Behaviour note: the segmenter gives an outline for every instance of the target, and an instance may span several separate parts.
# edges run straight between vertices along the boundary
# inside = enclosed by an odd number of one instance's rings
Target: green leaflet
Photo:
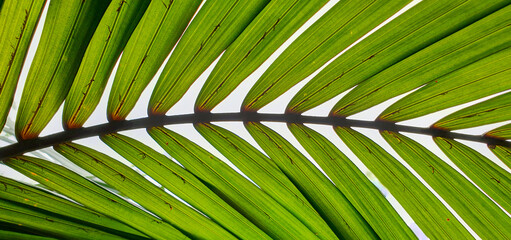
[[[14,240],[12,239],[21,240],[56,240],[56,238],[43,236],[33,235],[29,233],[21,232],[17,232],[6,230],[0,230],[0,236],[4,237],[6,239]],[[0,4],[1,6],[1,1]]]
[[[491,13],[509,4],[509,0],[486,1],[484,5],[478,0],[454,0],[450,1],[438,0],[424,0],[398,17],[344,53],[327,66],[303,87],[288,104],[287,111],[291,112],[302,113],[319,105],[365,80],[422,49],[463,28]]]
[[[396,0],[391,2],[383,0],[374,0],[370,1],[341,1],[339,2],[301,35],[280,55],[270,67],[261,77],[247,95],[243,102],[242,109],[249,111],[256,111],[275,99],[294,85],[308,76],[344,49],[392,15],[407,4],[410,0]]]
[[[500,138],[507,139],[511,139],[511,124],[506,124],[506,125],[499,127],[490,131],[485,134],[487,136]]]
[[[465,108],[446,116],[432,125],[437,128],[452,130],[475,127],[504,121],[511,119],[511,93],[507,93]]]
[[[54,195],[39,189],[15,181],[11,179],[0,176],[0,185],[4,187],[3,191],[0,191],[0,198],[6,200],[26,205],[64,216],[70,221],[79,222],[90,227],[121,236],[129,238],[145,238],[145,235],[117,221],[86,208]]]
[[[37,137],[56,112],[65,98],[81,63],[82,57],[95,29],[110,1],[92,1],[70,0],[68,1],[50,1],[48,12],[39,45],[25,83],[16,120],[15,131],[18,139],[31,139]]]
[[[112,148],[167,189],[188,203],[237,236],[242,239],[267,239],[269,237],[214,193],[198,179],[192,174],[168,158],[142,143],[128,137],[118,134],[109,134],[100,138]]]
[[[509,213],[511,209],[511,179],[509,173],[481,154],[465,145],[454,140],[438,137],[434,137],[434,139],[437,144],[448,157],[478,186],[490,197]]]
[[[335,131],[346,144],[392,194],[409,214],[415,222],[428,237],[432,239],[474,239],[470,234],[444,205],[418,179],[404,166],[377,144],[363,135],[349,128],[335,127]]]
[[[51,212],[46,212],[39,209],[2,199],[0,199],[0,221],[16,224],[28,227],[57,238],[72,239],[81,239],[85,240],[90,239],[122,239],[124,238],[103,232],[96,229],[79,224],[80,223],[71,222],[60,216]]]
[[[114,0],[110,4],[99,24],[88,46],[75,79],[64,104],[63,125],[67,128],[78,128],[82,126],[95,109],[100,100],[105,87],[116,62],[128,40],[150,2],[149,0]]]
[[[307,1],[291,0],[272,0],[265,8],[250,24],[243,32],[229,47],[224,53],[210,75],[202,88],[196,101],[195,108],[200,111],[210,111],[226,97],[247,77],[254,71],[280,46],[300,27],[322,7],[328,1],[324,0],[311,0]]]
[[[155,239],[189,239],[170,225],[158,219],[138,208],[128,203],[121,198],[94,184],[80,176],[60,166],[42,159],[22,156],[2,160],[5,164],[51,189],[56,191],[74,200],[88,208],[116,219],[142,232]]]
[[[381,193],[361,171],[334,145],[327,139],[320,134],[309,128],[300,124],[288,124],[289,129],[301,144],[321,167],[337,187],[346,197],[360,213],[371,226],[381,239],[416,239],[415,235],[391,205]]]
[[[253,0],[249,1],[237,0],[235,1],[206,1],[206,2],[185,32],[177,45],[159,78],[149,102],[149,108],[148,113],[153,114],[164,115],[186,92],[193,83],[200,75],[218,56],[224,50],[228,47],[267,4],[270,0]]]
[[[234,239],[236,238],[212,221],[173,197],[149,181],[129,167],[118,161],[104,154],[87,147],[72,143],[65,143],[54,146],[55,150],[76,164],[104,181],[165,221],[171,224],[188,236],[195,238],[202,239],[208,238],[213,239]]]
[[[283,172],[295,185],[309,201],[337,235],[341,239],[377,239],[378,237],[371,227],[344,195],[304,156],[286,140],[269,128],[259,123],[248,122],[244,125],[257,142]]]
[[[330,228],[306,199],[287,177],[286,177],[274,162],[244,140],[236,135],[220,127],[206,123],[201,124],[196,124],[195,127],[209,142],[254,182],[266,193],[284,207],[312,231],[321,239],[333,239],[337,238]]]
[[[343,116],[348,116],[366,109],[393,97],[411,90],[427,83],[436,89],[442,89],[436,86],[436,81],[447,78],[449,73],[454,75],[473,74],[470,64],[479,65],[474,62],[496,61],[500,59],[506,62],[505,49],[511,47],[511,29],[509,25],[511,18],[511,6],[508,6],[445,38],[439,41],[384,70],[358,85],[337,103],[332,110],[332,114]],[[380,117],[387,120],[398,121],[398,113],[386,117],[386,112]],[[418,110],[412,111],[419,112],[423,109]]]
[[[156,127],[148,130],[149,134],[173,157],[177,160],[189,171],[201,180],[217,194],[248,219],[271,237],[278,239],[318,239],[313,233],[289,212],[269,196],[254,185],[223,162],[199,146],[187,139],[163,127]]]
[[[511,148],[502,146],[488,145],[489,149],[505,164],[509,167],[511,167]]]
[[[2,8],[0,12],[0,26],[2,26],[2,30],[0,30],[0,57],[0,103],[0,132],[6,121],[7,116],[11,107],[16,87],[33,34],[42,11],[45,4],[46,0],[21,0],[19,1],[8,1]]]
[[[406,120],[421,116],[450,107],[467,102],[509,89],[511,88],[511,81],[507,81],[511,78],[511,47],[508,48],[452,73],[446,75],[440,78],[403,98],[385,110],[380,116],[381,119],[393,121],[399,121]],[[507,32],[511,37],[511,31]],[[509,14],[511,17],[511,10]]]
[[[489,198],[474,185],[454,169],[420,144],[398,133],[384,131],[380,133],[392,147],[436,192],[440,195],[481,238],[486,239],[509,239],[511,235],[511,222],[506,214]]]
[[[142,92],[153,77],[172,49],[186,27],[201,2],[200,0],[163,0],[159,1],[152,1],[130,38],[122,55],[109,97],[107,111],[107,117],[111,120],[124,120],[135,105]]]

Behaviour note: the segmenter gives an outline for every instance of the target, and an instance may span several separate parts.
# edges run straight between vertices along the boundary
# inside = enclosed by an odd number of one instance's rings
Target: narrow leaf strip
[[[300,143],[321,167],[337,187],[346,197],[372,227],[381,239],[412,239],[416,238],[414,234],[395,210],[371,181],[334,145],[327,139],[320,134],[309,128],[303,125],[297,124],[289,124],[288,127]]]
[[[247,129],[257,142],[283,172],[296,186],[309,201],[330,226],[340,239],[376,239],[378,237],[371,227],[344,195],[304,156],[286,140],[274,131],[259,123],[249,122],[245,124]]]
[[[21,0],[19,1],[9,1],[3,5],[0,14],[0,25],[2,28],[0,31],[0,58],[0,103],[0,132],[6,121],[7,116],[11,107],[16,87],[32,37],[45,4],[47,0]]]
[[[201,2],[200,0],[161,0],[159,1],[152,1],[128,42],[121,58],[119,65],[110,94],[107,109],[107,115],[110,120],[124,120],[135,105],[140,95],[162,64],[185,29],[196,10]]]
[[[248,111],[256,111],[282,94],[294,85],[308,76],[344,49],[409,3],[409,0],[396,0],[391,2],[383,0],[373,0],[371,1],[340,1],[302,34],[283,52],[258,81],[247,95],[243,103],[242,108]]]
[[[385,139],[409,165],[442,197],[481,238],[486,239],[510,239],[511,233],[511,222],[508,216],[489,198],[474,185],[454,169],[420,144],[398,133],[384,131],[380,133]]]
[[[445,206],[417,178],[404,166],[377,144],[363,135],[349,128],[335,127],[335,131],[344,142],[390,192],[409,214],[415,222],[428,237],[432,239],[474,239],[465,228]]]
[[[11,179],[0,176],[0,185],[4,187],[3,191],[0,191],[0,198],[21,204],[28,205],[40,209],[67,217],[68,220],[74,219],[73,221],[104,231],[129,238],[145,238],[145,235],[117,221],[91,210],[42,190],[15,181]]]
[[[96,229],[66,220],[57,214],[50,212],[46,212],[39,209],[9,201],[9,200],[0,199],[0,221],[3,221],[28,227],[41,232],[58,238],[73,239],[81,239],[85,240],[90,239],[124,239],[121,237],[117,236],[100,231]]]
[[[5,164],[51,189],[56,191],[78,202],[88,208],[116,219],[144,233],[152,238],[159,239],[188,239],[187,237],[170,225],[134,206],[117,196],[94,184],[82,177],[60,166],[41,159],[22,156],[2,160]]]
[[[49,7],[40,42],[25,83],[15,125],[17,139],[31,139],[37,137],[59,108],[66,96],[80,65],[82,57],[91,38],[100,20],[110,1],[51,1]]]
[[[177,45],[159,78],[149,102],[149,112],[153,114],[164,115],[186,92],[193,83],[200,75],[220,54],[224,50],[228,47],[263,8],[268,4],[269,0],[255,0],[247,1],[237,0],[235,1],[206,1],[206,2],[185,32]]]
[[[321,239],[336,239],[335,234],[301,193],[287,177],[282,172],[274,162],[243,139],[233,133],[212,124],[203,123],[205,124],[196,124],[195,127],[209,142],[254,182],[266,193],[274,199],[302,222]]]
[[[509,147],[490,145],[489,144],[489,149],[505,164],[509,167],[511,168],[511,148]]]
[[[471,71],[470,67],[464,68],[466,66],[485,58],[494,60],[501,59],[505,62],[505,56],[496,57],[511,46],[511,25],[511,6],[507,6],[447,37],[429,46],[384,70],[361,83],[344,97],[333,107],[332,114],[346,116],[359,112],[398,95],[414,89],[428,83],[437,90],[442,88],[436,86],[436,81],[448,74],[455,71],[460,75],[466,74]],[[503,70],[496,70],[495,74]],[[384,118],[395,119],[386,116]]]
[[[4,237],[5,239],[28,240],[56,240],[56,238],[44,236],[33,235],[29,233],[19,232],[10,231],[6,230],[0,230],[0,236]]]
[[[442,150],[470,179],[503,208],[507,211],[511,213],[511,177],[510,173],[500,167],[489,159],[473,149],[465,145],[454,140],[438,137],[433,138],[437,144]]]
[[[450,1],[438,0],[423,0],[344,53],[323,69],[296,94],[287,107],[287,111],[301,113],[313,108],[351,88],[357,84],[430,45],[509,4],[509,0],[497,0],[481,4],[480,0],[454,0]]]
[[[192,174],[168,158],[138,141],[120,134],[110,134],[100,137],[103,141],[120,154],[163,186],[191,205],[234,234],[241,239],[264,239],[269,237],[219,197],[198,179]]]
[[[77,74],[65,102],[63,117],[63,125],[67,128],[78,128],[82,126],[95,109],[100,100],[105,87],[116,62],[125,46],[132,33],[146,9],[150,1],[148,0],[136,0],[132,1],[120,0],[114,0],[110,4],[99,24],[88,46]]]
[[[445,117],[433,124],[433,127],[451,130],[455,130],[480,126],[504,121],[511,120],[511,93],[507,93],[477,104],[464,108]]]
[[[235,239],[232,235],[225,230],[214,223],[212,221],[165,192],[129,167],[118,161],[102,153],[96,151],[87,147],[72,143],[66,143],[54,146],[55,150],[79,166],[101,179],[133,200],[145,208],[171,224],[187,235],[194,238],[229,239]]]
[[[231,205],[262,230],[266,232],[270,237],[278,239],[318,239],[312,232],[282,206],[248,180],[236,172],[226,164],[216,157],[191,141],[169,130],[162,127],[157,127],[148,130],[149,134],[173,157],[177,160],[189,171],[199,178],[216,193],[226,201],[231,203]]]
[[[195,108],[200,111],[210,111],[226,97],[247,77],[254,71],[280,46],[300,27],[322,7],[328,1],[324,0],[311,0],[307,1],[293,0],[272,0],[229,47],[224,53],[215,67],[201,90],[197,99]]]
[[[381,119],[393,121],[401,121],[410,119],[421,116],[484,97],[496,93],[506,90],[511,89],[511,81],[507,81],[511,76],[511,47],[508,48],[461,69],[439,78],[407,96],[403,98],[385,110],[380,116]],[[508,34],[511,35],[511,28],[510,26]]]
[[[511,124],[506,124],[506,125],[499,127],[488,132],[484,135],[491,137],[495,137],[505,139],[511,139]]]

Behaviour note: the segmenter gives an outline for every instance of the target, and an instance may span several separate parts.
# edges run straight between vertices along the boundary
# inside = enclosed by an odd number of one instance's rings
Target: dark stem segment
[[[273,122],[296,123],[305,123],[347,127],[358,127],[396,132],[404,132],[421,134],[435,137],[436,136],[453,139],[467,140],[471,141],[484,143],[490,145],[499,145],[509,147],[511,146],[511,142],[501,139],[484,136],[455,133],[445,130],[433,128],[426,128],[398,125],[392,122],[375,121],[353,120],[332,116],[327,117],[307,116],[287,113],[285,114],[267,114],[252,112],[226,113],[213,113],[200,112],[192,114],[169,116],[153,116],[131,120],[117,121],[107,123],[85,128],[73,129],[30,140],[26,140],[0,148],[0,159],[17,156],[32,151],[52,146],[56,144],[79,139],[112,133],[120,131],[176,124],[191,123],[217,122],[230,121],[244,121],[259,122],[264,121]]]

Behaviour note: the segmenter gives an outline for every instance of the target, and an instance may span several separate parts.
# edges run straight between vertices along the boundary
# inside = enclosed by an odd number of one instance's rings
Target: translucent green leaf
[[[191,205],[240,238],[245,239],[258,239],[269,238],[268,236],[215,194],[197,178],[192,174],[168,158],[140,142],[125,136],[118,134],[110,134],[100,138],[107,144],[120,154],[163,186]]]
[[[268,4],[269,0],[261,0],[241,1],[207,1],[206,2],[185,32],[177,45],[159,78],[149,102],[149,112],[152,114],[164,115],[186,92],[193,83],[200,75],[220,54],[224,50],[228,47],[263,8]]]
[[[16,120],[16,134],[18,139],[31,139],[37,137],[59,108],[66,96],[80,65],[82,57],[91,38],[100,20],[110,1],[85,1],[71,0],[69,1],[51,1],[38,48],[26,80]]]
[[[104,154],[87,147],[72,143],[65,143],[54,146],[55,150],[76,164],[104,181],[127,196],[132,199],[143,207],[177,228],[187,235],[194,238],[229,239],[235,239],[232,235],[212,221],[165,192],[165,191],[149,181],[129,167],[118,161]]]
[[[432,239],[474,239],[471,235],[447,208],[419,180],[404,166],[377,144],[363,135],[349,128],[335,127],[335,131],[346,144],[364,164],[390,192],[409,214],[415,222],[428,237]]]
[[[495,12],[488,16],[437,42],[429,46],[375,75],[369,79],[361,83],[344,97],[334,106],[332,113],[336,115],[348,116],[366,109],[398,95],[414,89],[429,82],[432,88],[443,78],[449,78],[445,75],[456,71],[458,75],[470,74],[470,67],[465,67],[471,64],[485,58],[494,60],[501,59],[505,62],[505,57],[497,56],[511,46],[511,26],[509,28],[511,5]],[[394,116],[385,116],[385,119],[395,119]]]
[[[492,137],[496,137],[506,139],[511,139],[511,124],[506,124],[506,125],[499,127],[488,132],[485,135]]]
[[[511,76],[511,46],[505,50],[503,50],[466,67],[460,69],[435,80],[435,82],[428,84],[420,89],[403,98],[385,110],[380,116],[381,119],[393,121],[401,121],[410,119],[421,116],[484,97],[496,93],[506,90],[511,88],[511,81],[507,81]],[[511,26],[508,33],[511,37]],[[511,11],[507,14],[511,17]]]
[[[234,134],[220,127],[206,123],[201,124],[196,124],[195,127],[208,141],[254,182],[266,193],[278,202],[302,222],[321,239],[336,239],[335,234],[301,193],[287,177],[282,172],[274,162],[246,141]]]
[[[68,221],[57,214],[50,212],[46,212],[39,209],[2,199],[0,199],[0,220],[14,224],[23,225],[49,235],[60,238],[71,239],[122,239],[124,238],[103,232],[93,228],[82,225],[78,223]]]
[[[65,102],[63,116],[63,123],[66,128],[78,128],[82,126],[95,109],[101,98],[104,89],[115,64],[126,44],[128,40],[150,2],[149,0],[137,0],[133,1],[119,0],[114,0],[110,4],[99,24],[86,51],[79,69]]]
[[[234,90],[239,84],[262,64],[280,46],[300,27],[326,3],[326,0],[311,0],[307,1],[291,0],[273,0],[267,6],[251,23],[224,53],[215,67],[201,90],[197,99],[195,108],[201,111],[210,111]]]
[[[381,239],[411,239],[416,238],[414,234],[395,210],[376,187],[371,182],[358,168],[355,164],[348,159],[340,150],[327,139],[320,134],[309,128],[303,125],[297,124],[289,124],[288,127],[300,143],[321,167],[337,187],[346,197],[372,227]]]
[[[452,113],[433,124],[434,127],[439,128],[453,130],[475,127],[498,122],[509,120],[511,119],[511,93],[508,93],[501,95]]]
[[[86,207],[98,212],[106,215],[123,222],[155,239],[189,239],[173,227],[166,223],[138,208],[128,203],[121,198],[94,184],[82,177],[60,166],[44,160],[25,156],[20,156],[14,158],[4,159],[3,162],[14,169],[51,189],[52,189],[82,204]]]
[[[295,185],[331,227],[340,239],[351,239],[362,238],[373,239],[378,237],[371,227],[344,195],[304,156],[286,140],[269,128],[259,123],[248,122],[245,124],[247,129],[257,142],[283,172]]]
[[[0,103],[0,132],[6,121],[7,116],[11,107],[16,87],[33,34],[46,1],[47,0],[21,0],[19,1],[8,1],[2,8],[0,12],[0,26],[2,26],[2,30],[0,30],[0,57]]]
[[[163,127],[157,127],[148,130],[149,134],[173,157],[177,160],[188,170],[200,179],[216,193],[261,229],[267,233],[270,237],[280,239],[317,239],[317,237],[304,225],[283,207],[260,189],[213,155],[189,140]]]
[[[474,185],[454,169],[434,154],[418,143],[400,134],[391,132],[383,131],[381,133],[384,138],[409,165],[440,195],[481,238],[486,239],[505,239],[511,236],[511,222],[508,216],[489,198]]]
[[[340,1],[302,34],[281,54],[264,74],[260,78],[247,95],[242,105],[242,109],[252,111],[256,111],[279,96],[294,85],[308,76],[344,49],[392,15],[407,4],[410,0],[396,0],[391,2],[383,0],[374,0],[372,1]]]
[[[438,137],[433,138],[437,144],[448,157],[478,186],[490,197],[494,200],[507,211],[511,212],[511,177],[510,173],[500,167],[489,159],[473,149],[465,145],[454,140]]]
[[[323,69],[298,92],[288,105],[288,111],[301,113],[313,108],[349,89],[359,83],[428,46],[509,4],[509,0],[497,0],[481,4],[480,0],[454,0],[450,1],[438,0],[423,0],[413,7],[347,51]]]
[[[5,239],[16,240],[54,240],[57,238],[42,236],[34,235],[27,233],[17,232],[5,230],[0,230],[0,236],[4,237]]]
[[[509,167],[511,167],[511,148],[509,147],[490,145],[489,144],[489,149],[503,162]]]
[[[0,176],[0,184],[4,187],[3,191],[0,191],[0,198],[6,200],[23,204],[57,214],[68,217],[67,219],[71,221],[78,222],[93,228],[102,229],[100,230],[129,238],[145,238],[145,235],[117,221],[67,200],[31,186],[21,183],[19,183],[11,179]]]
[[[107,117],[111,120],[124,120],[135,105],[142,92],[153,77],[164,61],[185,29],[201,2],[200,0],[163,0],[159,1],[152,1],[133,33],[128,42],[121,58],[115,77],[109,97],[107,111]]]

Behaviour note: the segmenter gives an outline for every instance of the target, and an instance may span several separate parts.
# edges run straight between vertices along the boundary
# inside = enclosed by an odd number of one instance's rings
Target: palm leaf
[[[191,239],[410,239],[427,237],[435,239],[511,239],[510,128],[510,86],[511,1],[454,0],[288,1],[281,0],[229,1],[142,0],[84,1],[40,0],[36,1],[0,1],[0,44],[0,141],[0,236],[15,239]],[[241,108],[241,112],[224,112],[221,102]],[[63,123],[64,130],[54,130],[54,121]],[[320,131],[317,124],[333,127]],[[379,130],[381,135],[360,128]],[[187,114],[182,105],[195,112]],[[63,113],[57,112],[64,101]],[[261,109],[279,113],[261,113]]]

